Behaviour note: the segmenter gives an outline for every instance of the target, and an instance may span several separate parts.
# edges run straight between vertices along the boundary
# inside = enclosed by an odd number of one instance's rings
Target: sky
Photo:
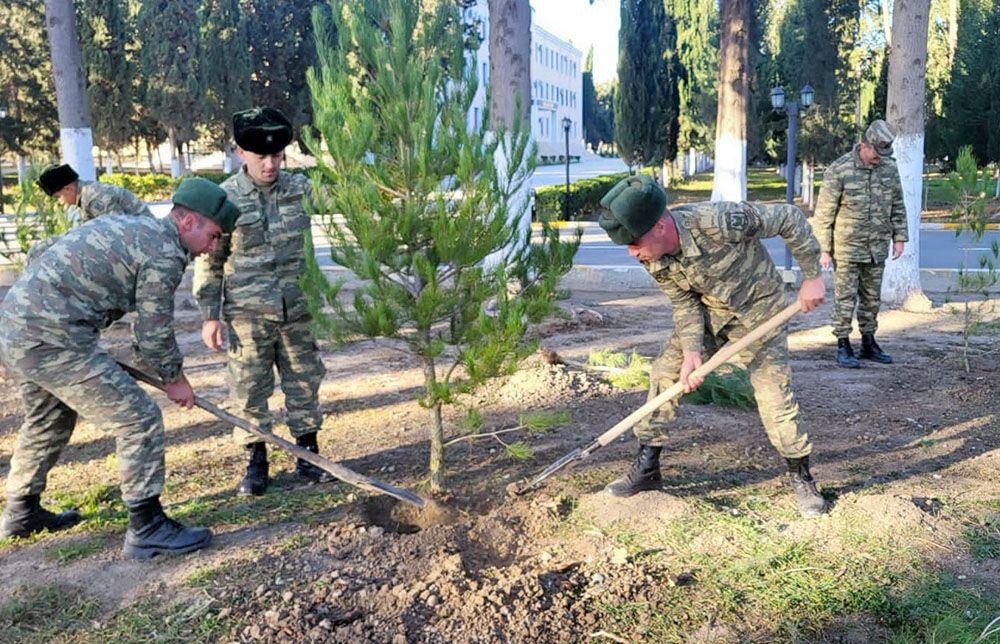
[[[531,0],[531,5],[534,10],[534,23],[561,39],[569,41],[584,54],[581,60],[582,66],[590,45],[594,46],[594,83],[602,83],[612,80],[616,75],[618,44],[618,34],[620,22],[620,0],[594,0],[592,5],[589,0]]]

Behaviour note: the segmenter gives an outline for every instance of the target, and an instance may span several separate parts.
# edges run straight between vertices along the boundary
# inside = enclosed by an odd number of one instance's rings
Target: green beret
[[[172,199],[174,204],[190,209],[210,219],[219,225],[225,234],[232,232],[240,212],[238,207],[232,202],[228,200],[225,191],[217,185],[206,179],[199,177],[191,177],[183,180],[175,192]]]
[[[610,190],[600,201],[602,209],[598,222],[614,243],[623,245],[633,243],[651,229],[664,213],[667,202],[667,194],[647,175],[634,175],[621,181]]]
[[[57,192],[66,186],[78,180],[79,176],[69,164],[51,165],[44,170],[38,178],[37,183],[48,196],[52,196]]]
[[[867,129],[864,135],[864,141],[870,145],[880,157],[890,157],[893,153],[893,144],[895,137],[895,133],[891,126],[885,121],[880,119],[872,122]]]
[[[289,120],[277,109],[266,107],[260,107],[238,112],[233,115],[233,123],[234,137],[237,145],[244,150],[260,154],[274,154],[280,152],[292,141],[293,129]]]

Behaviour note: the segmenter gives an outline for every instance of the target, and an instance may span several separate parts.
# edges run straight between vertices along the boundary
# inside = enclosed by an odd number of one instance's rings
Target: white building
[[[535,24],[532,11],[531,63],[530,72],[532,89],[531,120],[532,135],[538,146],[539,162],[557,162],[565,160],[566,136],[563,119],[568,119],[569,157],[577,161],[584,150],[582,120],[582,52],[569,43],[558,38]],[[489,16],[486,0],[480,0],[467,12],[481,22],[483,42],[476,54],[476,72],[480,85],[469,112],[470,125],[482,120],[485,101],[485,86],[489,81]]]

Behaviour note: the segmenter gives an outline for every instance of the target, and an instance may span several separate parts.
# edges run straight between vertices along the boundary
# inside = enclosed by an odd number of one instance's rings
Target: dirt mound
[[[547,365],[535,363],[530,363],[513,375],[497,380],[495,384],[474,395],[475,405],[491,405],[520,407],[535,405],[551,405],[554,399],[575,401],[611,395],[613,387],[601,378],[561,365]]]
[[[614,527],[644,533],[657,531],[669,524],[686,516],[689,510],[688,504],[680,498],[658,491],[643,492],[627,498],[618,498],[603,491],[596,493],[582,496],[578,504],[581,515],[603,529]]]

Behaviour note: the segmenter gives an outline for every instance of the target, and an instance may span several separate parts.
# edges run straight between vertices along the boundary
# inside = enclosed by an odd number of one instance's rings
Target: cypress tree
[[[90,103],[94,136],[97,145],[109,151],[118,150],[130,141],[132,130],[134,65],[126,49],[132,38],[127,20],[127,8],[121,0],[84,0],[78,7],[78,22],[80,26],[82,47],[87,74],[87,92]]]
[[[666,0],[673,13],[677,26],[677,50],[681,73],[678,79],[679,111],[678,147],[682,149],[691,148],[709,151],[713,139],[716,116],[716,96],[715,87],[718,75],[718,15],[716,0]]]
[[[679,99],[677,85],[679,66],[676,49],[676,28],[673,18],[667,15],[663,0],[622,0],[619,40],[618,90],[615,99],[615,136],[621,156],[629,163],[639,165],[656,165],[675,159],[677,147]]]
[[[390,337],[420,359],[425,380],[418,402],[430,412],[430,485],[435,492],[444,486],[444,406],[494,375],[509,373],[535,348],[525,337],[527,325],[553,311],[557,279],[570,268],[578,242],[560,242],[558,233],[545,225],[542,244],[531,244],[530,232],[519,225],[528,203],[514,198],[534,167],[535,152],[526,123],[513,117],[509,133],[499,126],[489,137],[480,124],[467,127],[467,114],[476,90],[474,59],[468,58],[455,3],[418,3],[407,0],[339,0],[332,13],[338,32],[338,48],[328,38],[329,14],[316,13],[318,66],[308,74],[315,114],[315,134],[304,137],[318,164],[312,201],[316,213],[342,213],[343,224],[324,214],[319,215],[331,243],[333,260],[362,279],[349,306],[337,299],[337,289],[329,285],[313,261],[303,283],[321,334],[341,338]],[[498,146],[508,146],[504,153],[506,173],[497,169]]]
[[[203,0],[201,24],[202,73],[205,90],[205,121],[210,130],[212,140],[224,149],[231,164],[233,151],[232,113],[253,106],[250,92],[251,76],[250,46],[246,21],[238,0]]]
[[[194,138],[196,125],[202,117],[203,96],[200,71],[201,58],[198,0],[142,0],[138,16],[138,32],[142,38],[141,64],[145,85],[144,106],[151,118],[167,131],[175,161],[171,173],[177,175],[182,171],[179,151],[181,144]]]
[[[55,95],[53,90],[51,63],[45,29],[44,6],[40,3],[22,3],[0,2],[0,97],[7,114],[0,129],[3,151],[13,151],[20,155],[29,155],[37,151],[53,156],[58,148],[59,128]]]

